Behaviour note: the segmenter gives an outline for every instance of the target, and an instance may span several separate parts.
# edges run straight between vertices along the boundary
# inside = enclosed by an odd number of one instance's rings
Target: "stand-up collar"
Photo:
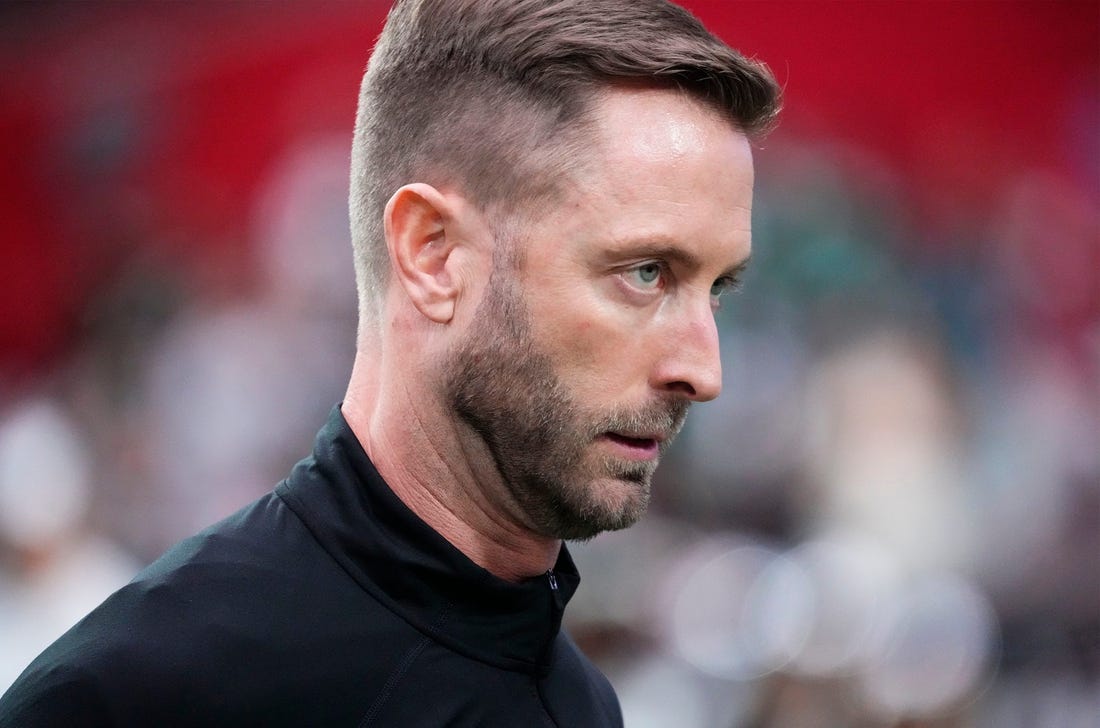
[[[553,572],[518,583],[506,582],[478,566],[406,507],[381,478],[337,406],[317,436],[312,457],[300,461],[276,492],[307,526],[318,541],[366,591],[418,629],[451,648],[476,659],[510,669],[530,670],[545,665],[548,647],[559,631],[562,609],[579,585],[579,576],[564,544]]]

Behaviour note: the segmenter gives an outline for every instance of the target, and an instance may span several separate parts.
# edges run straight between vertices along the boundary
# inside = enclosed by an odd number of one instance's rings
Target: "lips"
[[[649,448],[658,444],[663,438],[658,436],[640,435],[629,435],[613,432],[609,432],[606,436],[613,440],[629,446]]]
[[[659,436],[644,436],[633,434],[626,434],[615,432],[608,432],[603,436],[612,446],[617,453],[626,458],[638,460],[649,460],[658,457],[660,443],[663,438]]]

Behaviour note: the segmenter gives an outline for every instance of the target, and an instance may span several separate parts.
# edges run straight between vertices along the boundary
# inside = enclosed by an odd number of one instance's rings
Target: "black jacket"
[[[520,584],[506,583],[480,568],[412,513],[380,478],[337,408],[317,438],[312,458],[303,459],[274,491],[220,523],[175,546],[48,648],[0,699],[0,727],[71,726],[550,726],[621,726],[620,708],[608,682],[559,627],[563,609],[580,580],[564,545],[553,571]]]

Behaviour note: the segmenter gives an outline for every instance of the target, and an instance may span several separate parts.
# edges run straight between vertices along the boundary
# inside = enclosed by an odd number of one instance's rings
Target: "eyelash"
[[[653,281],[649,283],[641,282],[644,284],[634,286],[642,290],[658,290],[664,287],[664,282],[668,275],[667,267],[661,262],[657,261],[648,261],[632,266],[623,272],[627,275],[635,275],[640,273],[643,269],[652,268],[657,268],[657,278]]]
[[[659,290],[664,287],[664,280],[669,274],[667,265],[660,261],[648,261],[632,266],[624,271],[625,275],[635,275],[644,269],[654,267],[658,269],[658,278],[648,285],[634,286],[642,290]],[[723,295],[737,292],[742,287],[742,280],[734,276],[722,276],[711,285],[711,296],[717,308]]]
[[[725,294],[738,292],[742,286],[742,280],[734,276],[724,276],[716,280],[712,287],[712,297],[718,300]],[[715,288],[718,288],[717,294],[713,292]]]

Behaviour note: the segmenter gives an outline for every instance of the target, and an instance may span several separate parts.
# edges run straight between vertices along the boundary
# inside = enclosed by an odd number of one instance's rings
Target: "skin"
[[[385,226],[393,273],[386,296],[384,324],[376,339],[361,343],[343,407],[345,418],[391,488],[416,514],[479,565],[503,579],[518,580],[543,573],[555,563],[562,539],[594,535],[532,504],[532,489],[555,487],[580,511],[598,516],[590,531],[627,526],[644,511],[651,471],[690,403],[714,399],[722,386],[715,316],[716,297],[747,263],[751,247],[752,158],[748,140],[715,111],[673,90],[617,88],[604,92],[594,105],[595,131],[590,158],[566,185],[567,194],[549,209],[514,218],[502,232],[498,211],[479,209],[457,189],[410,183],[396,192],[387,205]],[[492,432],[517,421],[520,432],[511,453]],[[466,398],[481,414],[457,407],[456,391],[472,381]],[[547,486],[534,475],[550,472],[558,480]],[[527,468],[517,453],[535,453]],[[550,413],[540,425],[534,412]]]

